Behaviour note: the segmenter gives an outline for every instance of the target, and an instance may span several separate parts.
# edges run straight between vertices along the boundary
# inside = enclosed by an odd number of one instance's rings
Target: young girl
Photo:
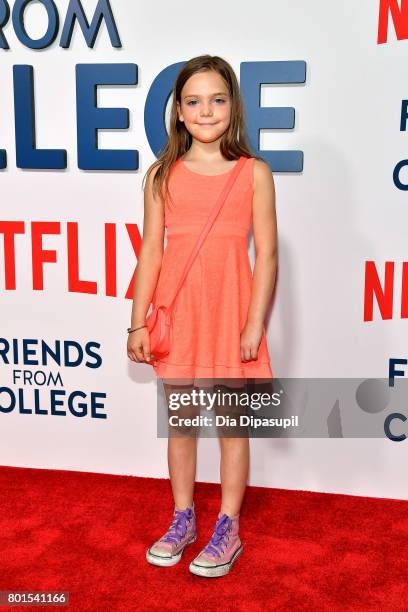
[[[143,239],[137,267],[127,353],[131,360],[152,365],[157,376],[162,379],[167,399],[170,393],[185,391],[209,379],[214,387],[220,384],[235,387],[250,379],[271,379],[272,373],[265,333],[264,319],[275,282],[277,259],[277,237],[274,180],[268,164],[252,155],[246,139],[243,106],[235,73],[230,65],[218,56],[203,55],[192,59],[183,66],[175,81],[168,142],[160,157],[148,170],[145,189]],[[248,476],[249,446],[248,437],[221,436],[221,466],[220,464],[222,499],[213,534],[206,546],[190,564],[190,572],[201,576],[212,577],[226,574],[243,549],[239,534],[239,514]],[[146,559],[155,565],[170,566],[179,561],[186,546],[196,540],[196,521],[193,497],[196,464],[197,436],[168,436],[168,466],[175,506],[170,529],[147,550]],[[170,351],[162,360],[151,357],[146,317],[150,304],[169,304],[193,247],[236,163],[243,157],[245,161],[223,206],[192,265],[176,299],[172,324],[173,336]],[[247,237],[252,222],[257,263],[252,274],[247,249]],[[167,245],[163,252],[164,228],[167,227]]]

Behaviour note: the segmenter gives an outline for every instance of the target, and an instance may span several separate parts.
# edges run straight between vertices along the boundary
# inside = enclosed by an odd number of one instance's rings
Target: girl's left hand
[[[262,324],[259,325],[251,323],[247,323],[241,332],[240,339],[240,343],[241,361],[245,362],[247,361],[256,360],[258,357],[258,351],[260,343],[262,338],[263,328]]]

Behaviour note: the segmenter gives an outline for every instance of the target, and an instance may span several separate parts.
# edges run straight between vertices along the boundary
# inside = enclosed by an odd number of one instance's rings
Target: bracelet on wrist
[[[147,324],[145,324],[134,328],[133,329],[129,327],[128,329],[127,327],[127,332],[130,333],[137,330],[142,328],[147,327]]]

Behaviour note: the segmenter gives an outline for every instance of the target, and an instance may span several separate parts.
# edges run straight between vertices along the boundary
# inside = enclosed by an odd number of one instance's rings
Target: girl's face
[[[192,75],[186,82],[181,92],[181,104],[177,103],[178,116],[180,121],[184,121],[186,128],[192,137],[202,142],[211,142],[220,139],[229,126],[231,113],[231,102],[227,87],[221,76],[216,72],[212,70]]]

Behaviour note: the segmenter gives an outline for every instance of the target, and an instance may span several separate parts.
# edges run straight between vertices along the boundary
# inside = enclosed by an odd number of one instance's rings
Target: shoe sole
[[[194,561],[191,562],[189,568],[190,572],[198,576],[207,577],[220,577],[225,575],[229,572],[237,558],[238,558],[243,551],[243,545],[241,545],[234,554],[230,561],[230,562],[218,566],[212,567],[206,567],[195,564]]]
[[[151,553],[151,546],[146,553],[146,560],[151,564],[162,567],[169,567],[174,565],[179,562],[186,547],[196,541],[197,537],[196,535],[194,538],[188,541],[178,554],[168,557],[164,557]]]

